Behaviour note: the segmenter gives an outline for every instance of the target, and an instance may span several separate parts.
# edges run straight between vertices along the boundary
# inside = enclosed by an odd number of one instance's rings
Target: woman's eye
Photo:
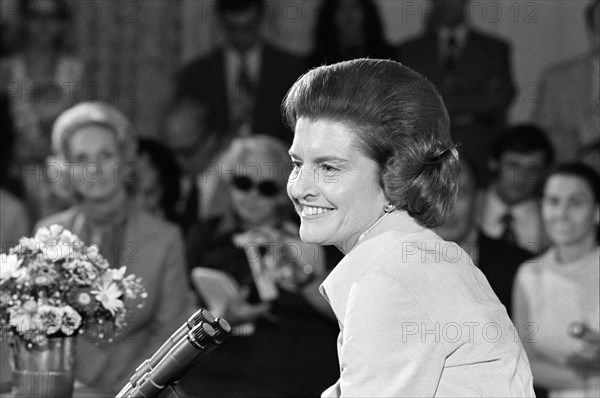
[[[321,166],[322,170],[328,173],[330,173],[338,171],[340,169],[337,169],[337,168],[327,164],[322,164]]]

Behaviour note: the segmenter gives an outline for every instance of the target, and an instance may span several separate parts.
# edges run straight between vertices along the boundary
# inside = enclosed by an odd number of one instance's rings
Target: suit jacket
[[[541,78],[539,96],[534,113],[534,121],[545,129],[549,134],[555,147],[557,155],[561,161],[576,160],[581,160],[578,156],[582,145],[588,144],[594,140],[598,141],[598,132],[600,128],[597,105],[599,100],[596,96],[596,109],[592,109],[592,73],[599,73],[597,64],[594,65],[591,54],[587,54],[553,65],[546,70]],[[582,122],[591,117],[596,126],[591,126],[590,130],[595,132],[589,137],[583,134],[582,127]],[[590,115],[591,111],[596,117]]]
[[[281,102],[289,89],[301,74],[307,72],[307,63],[302,59],[284,52],[268,45],[263,43],[260,75],[257,85],[257,90],[254,110],[252,131],[256,134],[266,134],[275,136],[290,144],[293,136],[283,122],[280,110]],[[195,99],[212,105],[217,129],[222,132],[229,132],[229,108],[225,67],[225,52],[223,48],[219,48],[206,56],[196,59],[183,68],[177,79],[177,98],[185,97]]]
[[[127,274],[132,273],[141,278],[148,295],[144,306],[139,310],[134,303],[125,301],[128,310],[127,317],[127,327],[117,338],[114,343],[97,343],[84,334],[78,339],[76,361],[76,379],[91,387],[95,387],[107,392],[119,391],[133,374],[140,363],[151,356],[170,335],[184,322],[191,312],[191,306],[193,294],[189,289],[181,234],[175,226],[133,207],[127,216],[124,245],[123,265],[127,266]],[[39,222],[37,227],[59,224],[73,232],[74,222],[79,210],[77,206],[46,218]]]
[[[418,229],[415,221],[407,220],[408,215],[404,215],[404,220],[395,220],[395,230],[389,230],[360,243],[349,252],[322,284],[321,292],[328,300],[339,322],[338,353],[341,374],[338,382],[322,394],[327,397],[466,396],[533,396],[532,377],[525,351],[515,337],[514,326],[481,271],[475,267],[465,252],[456,244],[443,241],[433,232],[424,228]],[[404,230],[406,223],[412,223],[412,227]]]
[[[477,238],[478,250],[478,255],[477,266],[484,274],[500,301],[506,308],[509,315],[512,315],[512,296],[513,286],[518,267],[523,263],[533,257],[533,254],[516,246],[508,244],[500,240],[491,238],[480,231]]]
[[[461,117],[467,116],[476,122],[488,125],[504,122],[505,114],[514,94],[514,87],[511,75],[510,48],[508,44],[501,40],[469,28],[463,48],[457,60],[454,72],[449,74],[444,70],[436,33],[431,31],[404,43],[398,48],[397,59],[405,65],[424,75],[439,88],[454,124]]]

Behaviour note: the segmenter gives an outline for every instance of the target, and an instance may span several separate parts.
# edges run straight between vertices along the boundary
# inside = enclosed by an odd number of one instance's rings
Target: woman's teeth
[[[304,206],[302,211],[302,215],[309,216],[318,215],[330,212],[332,209],[320,207]]]

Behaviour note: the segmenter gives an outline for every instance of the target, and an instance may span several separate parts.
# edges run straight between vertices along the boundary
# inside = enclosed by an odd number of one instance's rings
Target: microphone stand
[[[231,327],[225,319],[218,317],[204,327],[205,330],[209,329],[213,332],[207,337],[211,339],[213,347],[220,345],[228,337],[231,332]],[[146,397],[135,384],[129,383],[117,394],[117,398],[128,398],[140,396]],[[168,397],[181,398],[175,387],[184,373],[179,373],[177,377],[159,388],[161,390],[156,393],[157,395],[166,390],[170,391],[172,394]],[[149,367],[144,370],[142,375],[139,368],[136,373],[136,377],[138,381],[149,379],[151,383],[158,387],[152,380],[151,376],[153,371],[153,367]],[[152,394],[147,396],[149,398],[156,395]],[[196,359],[196,360],[200,360],[200,356]],[[196,326],[199,327],[203,325],[201,324]],[[209,349],[207,352],[211,351],[213,349]]]

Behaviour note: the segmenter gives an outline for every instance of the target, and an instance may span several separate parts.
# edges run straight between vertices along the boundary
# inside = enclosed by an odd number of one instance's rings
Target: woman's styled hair
[[[135,161],[136,155],[137,143],[133,125],[125,115],[115,107],[106,103],[100,102],[82,102],[64,111],[56,120],[52,129],[52,148],[55,154],[68,158],[68,142],[71,136],[82,128],[92,125],[101,126],[109,130],[114,134],[121,152],[124,156],[124,160],[129,161]]]
[[[343,123],[356,133],[358,149],[379,165],[379,182],[388,200],[398,208],[405,210],[422,225],[432,228],[443,224],[451,212],[458,188],[459,166],[458,157],[450,136],[450,120],[442,99],[434,85],[421,75],[397,62],[387,60],[357,59],[314,69],[305,74],[292,86],[282,104],[282,110],[289,126],[294,129],[299,118],[304,117],[314,120],[322,119]]]
[[[69,149],[69,139],[82,128],[92,126],[101,126],[114,134],[121,157],[121,163],[118,169],[129,193],[135,192],[136,187],[137,141],[133,125],[123,113],[114,106],[101,102],[82,102],[66,110],[57,117],[52,129],[52,148],[55,155],[52,160],[58,161],[58,165],[65,165],[70,158]]]
[[[252,135],[252,136],[237,138],[233,140],[230,146],[223,156],[224,161],[227,163],[228,170],[234,170],[237,172],[247,172],[250,177],[260,177],[260,179],[272,179],[284,192],[286,187],[291,167],[290,158],[286,146],[278,139],[274,137],[262,134]]]

